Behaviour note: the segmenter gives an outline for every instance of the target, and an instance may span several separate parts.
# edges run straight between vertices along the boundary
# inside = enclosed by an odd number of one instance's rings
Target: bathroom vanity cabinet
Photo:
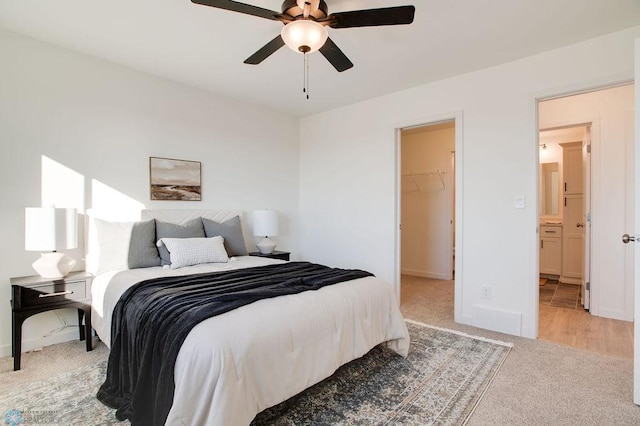
[[[540,274],[553,275],[562,275],[562,226],[558,224],[556,225],[540,225]]]

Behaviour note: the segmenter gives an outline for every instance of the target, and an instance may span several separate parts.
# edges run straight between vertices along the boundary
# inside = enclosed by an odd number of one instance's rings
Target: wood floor
[[[627,359],[633,359],[633,323],[594,316],[585,311],[577,301],[577,288],[560,286],[553,288],[554,282],[540,287],[539,322],[539,339]],[[454,281],[445,281],[402,275],[401,309],[406,318],[422,316],[429,323],[437,325],[453,320]]]
[[[552,282],[539,287],[539,339],[550,341],[601,353],[629,359],[633,359],[633,322],[622,321],[591,315],[586,311],[576,298],[579,292],[579,287],[567,284],[558,284]]]

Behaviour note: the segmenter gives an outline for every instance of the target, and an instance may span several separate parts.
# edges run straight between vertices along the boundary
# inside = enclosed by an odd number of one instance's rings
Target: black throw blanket
[[[366,271],[337,269],[306,262],[291,262],[287,263],[229,271],[157,278],[140,282],[125,291],[116,305],[112,317],[111,346],[105,383],[99,389],[97,398],[106,405],[117,409],[116,416],[119,420],[129,419],[133,425],[164,425],[173,401],[174,385],[174,366],[181,346],[191,329],[203,320],[251,303],[263,299],[315,290],[325,286],[372,275]]]

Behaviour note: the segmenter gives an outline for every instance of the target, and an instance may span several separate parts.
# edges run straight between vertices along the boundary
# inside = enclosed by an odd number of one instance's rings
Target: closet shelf
[[[445,188],[444,180],[443,176],[446,172],[439,169],[429,169],[425,170],[421,170],[405,172],[402,173],[402,177],[410,177],[415,189],[407,191],[405,192],[417,192],[422,191],[420,184],[416,178],[424,177],[428,178],[437,177],[439,181],[439,185],[437,189],[431,189],[434,190],[444,190]]]

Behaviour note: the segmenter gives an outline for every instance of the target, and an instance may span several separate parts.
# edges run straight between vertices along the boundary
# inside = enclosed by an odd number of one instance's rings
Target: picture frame
[[[150,185],[150,200],[157,200],[186,201],[201,201],[201,162],[188,160],[183,160],[159,157],[149,157]]]

